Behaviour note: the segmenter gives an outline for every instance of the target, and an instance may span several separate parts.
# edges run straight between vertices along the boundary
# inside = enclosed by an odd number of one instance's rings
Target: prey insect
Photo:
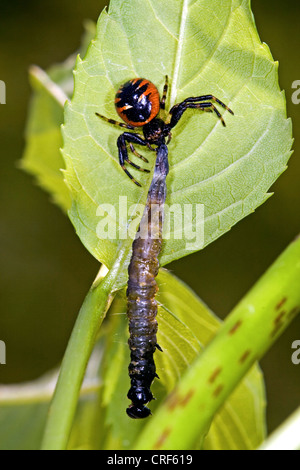
[[[120,87],[116,94],[115,101],[116,110],[124,122],[117,122],[98,113],[96,115],[108,122],[131,131],[141,128],[144,135],[134,132],[125,132],[118,137],[117,142],[120,164],[125,173],[138,186],[142,186],[128,170],[126,164],[139,171],[150,172],[129,160],[128,151],[146,163],[149,161],[137,152],[135,145],[147,147],[156,152],[156,165],[140,227],[133,243],[132,255],[128,270],[129,274],[127,293],[127,314],[129,322],[131,361],[129,367],[129,373],[131,384],[128,396],[132,403],[127,409],[127,413],[130,417],[135,419],[148,417],[152,412],[145,405],[154,399],[151,390],[151,384],[157,375],[154,359],[154,352],[161,349],[157,342],[157,335],[158,327],[156,318],[158,307],[155,297],[158,290],[156,279],[159,269],[159,256],[161,251],[162,239],[164,206],[167,192],[166,179],[169,171],[168,156],[168,145],[172,136],[171,132],[183,115],[189,109],[197,109],[215,113],[225,127],[225,121],[216,106],[216,103],[233,114],[230,108],[213,95],[206,95],[195,97],[190,97],[172,107],[167,120],[163,120],[158,117],[159,111],[165,109],[168,87],[168,78],[167,76],[161,99],[157,89],[153,83],[143,78],[136,78],[129,81]],[[143,227],[143,236],[141,236],[141,227]]]
[[[126,167],[127,163],[138,171],[149,172],[149,170],[142,168],[130,160],[128,154],[128,146],[133,154],[142,160],[147,162],[147,160],[136,151],[134,145],[139,145],[153,149],[153,145],[157,147],[166,141],[169,143],[172,137],[171,132],[179,121],[186,110],[191,109],[214,112],[221,121],[224,127],[226,126],[225,122],[215,104],[218,104],[232,114],[234,114],[232,110],[216,97],[212,95],[206,95],[195,97],[190,97],[172,107],[169,113],[170,118],[168,123],[157,117],[161,108],[164,111],[168,88],[168,76],[166,78],[163,94],[161,99],[158,91],[154,84],[147,80],[140,78],[132,79],[121,86],[116,95],[115,100],[115,105],[118,115],[123,119],[124,123],[110,119],[98,113],[95,114],[101,118],[110,123],[129,130],[134,130],[142,127],[143,135],[131,132],[125,132],[121,134],[117,141],[117,145],[119,154],[119,163],[127,175],[136,185],[142,186],[131,174]]]

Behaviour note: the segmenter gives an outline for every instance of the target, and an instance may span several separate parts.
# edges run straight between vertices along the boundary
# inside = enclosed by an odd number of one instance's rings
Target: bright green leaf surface
[[[150,405],[154,414],[167,393],[171,392],[184,373],[198,356],[204,346],[216,335],[221,323],[200,299],[182,282],[167,271],[162,270],[158,278],[160,290],[158,296],[160,304],[158,316],[159,329],[158,342],[163,348],[163,354],[156,352],[155,359],[160,380],[156,380],[153,385],[154,395],[159,399]],[[132,448],[141,430],[148,423],[132,421],[126,415],[125,410],[128,405],[127,393],[130,386],[128,374],[129,354],[127,342],[128,336],[128,326],[125,314],[126,308],[124,301],[119,299],[114,305],[111,314],[111,330],[108,336],[103,373],[104,394],[103,399],[106,410],[106,424],[111,432],[105,443],[105,448],[113,449]],[[255,366],[216,415],[204,444],[204,448],[217,450],[222,449],[254,449],[263,441],[265,434],[265,403],[263,379],[259,369]]]
[[[110,215],[119,229],[127,223],[120,220],[118,212],[120,196],[126,196],[129,208],[145,202],[151,177],[133,174],[142,181],[143,189],[136,187],[123,172],[118,163],[116,142],[120,129],[98,119],[94,112],[99,112],[113,118],[118,118],[114,109],[114,95],[120,84],[133,77],[143,76],[151,80],[162,90],[165,73],[170,77],[170,93],[167,105],[171,106],[189,96],[212,93],[230,106],[235,111],[235,116],[225,113],[226,129],[215,115],[188,110],[174,131],[170,146],[170,173],[167,180],[169,204],[203,204],[205,213],[204,245],[211,243],[266,200],[270,186],[286,168],[291,146],[291,122],[286,119],[285,98],[278,85],[277,65],[273,60],[268,47],[260,41],[254,23],[248,0],[170,0],[164,3],[157,0],[111,0],[108,14],[105,10],[99,19],[96,39],[91,45],[85,58],[77,62],[75,74],[75,92],[71,105],[67,105],[64,132],[64,156],[67,164],[66,179],[71,189],[73,202],[70,216],[83,243],[95,257],[109,267],[113,264],[120,242],[118,236],[105,239],[97,236],[97,226],[102,218],[96,212],[101,204],[111,204],[115,213]],[[179,240],[172,238],[164,243],[161,262],[165,264],[190,253],[184,239]],[[147,155],[154,166],[153,153]]]

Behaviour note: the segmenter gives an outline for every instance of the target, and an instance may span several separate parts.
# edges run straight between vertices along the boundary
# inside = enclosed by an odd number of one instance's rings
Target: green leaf
[[[92,43],[84,60],[78,59],[75,74],[75,93],[71,103],[66,106],[64,133],[64,153],[67,169],[65,176],[72,193],[71,219],[83,243],[94,256],[110,268],[120,245],[117,232],[131,220],[129,215],[124,221],[124,209],[120,208],[120,196],[127,198],[127,206],[134,208],[140,203],[144,205],[152,176],[141,175],[142,188],[135,187],[119,166],[116,140],[121,130],[97,118],[95,111],[112,118],[118,118],[114,106],[114,96],[119,86],[129,78],[141,76],[150,79],[162,90],[165,73],[170,77],[170,91],[167,108],[189,96],[212,93],[231,107],[236,116],[224,113],[228,128],[224,128],[214,113],[202,113],[195,110],[186,112],[173,133],[173,138],[169,146],[170,156],[170,173],[167,181],[169,205],[204,204],[204,247],[226,232],[237,222],[252,212],[269,197],[268,189],[286,168],[292,142],[290,120],[286,120],[286,107],[284,93],[280,91],[278,83],[278,64],[274,62],[267,46],[260,41],[248,0],[170,0],[164,3],[157,0],[111,0],[109,12],[103,11],[99,19],[96,39]],[[192,250],[187,246],[185,238],[176,239],[171,229],[171,239],[165,241],[161,258],[162,265],[202,248],[201,240]],[[117,235],[106,238],[97,234],[97,226],[102,219],[97,211],[102,204],[111,204],[110,220],[116,224]],[[202,222],[195,220],[192,228],[201,230]],[[153,153],[143,150],[150,161],[154,165]]]
[[[153,383],[153,390],[157,400],[151,403],[151,408],[155,416],[164,397],[174,389],[184,373],[199,355],[203,347],[207,345],[217,332],[221,323],[200,299],[181,281],[163,269],[158,276],[160,290],[158,296],[160,304],[158,315],[159,330],[158,341],[164,352],[156,352],[155,359],[160,380]],[[144,421],[137,422],[129,419],[124,411],[128,405],[127,393],[130,386],[128,375],[129,351],[127,343],[128,335],[128,326],[125,313],[126,309],[125,295],[115,302],[110,315],[110,330],[107,336],[107,344],[102,371],[104,388],[102,405],[106,408],[106,425],[110,430],[110,435],[105,444],[107,449],[129,449],[133,447],[143,427],[148,424]],[[256,365],[227,401],[221,411],[216,415],[204,444],[204,448],[218,450],[255,449],[265,438],[265,407],[264,384],[261,372]]]
[[[52,372],[32,382],[22,384],[5,386],[0,386],[0,450],[39,450],[41,445],[43,433],[49,410],[49,406],[57,378],[57,372]],[[96,448],[101,435],[102,409],[97,397],[101,389],[97,372],[93,364],[99,364],[99,346],[93,353],[83,386],[69,444],[69,449],[80,448]]]
[[[40,403],[32,403],[13,406],[5,406],[1,405],[0,426],[0,450],[38,450],[40,446],[43,429],[46,421],[48,410],[48,404]]]
[[[31,84],[33,91],[29,110],[27,126],[25,135],[26,141],[26,146],[22,160],[19,166],[36,177],[38,184],[44,189],[51,194],[52,199],[62,210],[66,211],[72,206],[69,191],[64,181],[62,171],[65,166],[60,150],[62,146],[61,126],[64,119],[64,112],[63,107],[66,100],[72,96],[73,90],[73,71],[76,59],[75,53],[64,62],[53,66],[46,72],[35,66],[31,67],[29,71]],[[90,41],[95,36],[95,24],[88,20],[85,24],[85,31],[80,51],[84,54]]]

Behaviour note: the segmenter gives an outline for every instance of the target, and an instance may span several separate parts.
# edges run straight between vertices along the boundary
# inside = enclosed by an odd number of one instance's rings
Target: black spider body
[[[167,137],[167,145],[171,139],[171,132],[187,109],[198,109],[215,113],[225,127],[225,123],[220,113],[213,102],[217,103],[227,110],[233,115],[233,112],[226,105],[213,95],[205,95],[197,97],[190,97],[172,107],[169,113],[170,119],[166,122],[157,117],[160,109],[165,109],[165,105],[168,87],[168,76],[166,79],[162,99],[160,99],[159,93],[155,85],[147,79],[141,78],[136,78],[128,81],[120,87],[115,96],[115,104],[117,112],[126,124],[108,118],[96,112],[96,115],[110,123],[131,130],[138,128],[143,128],[143,138],[140,134],[125,132],[118,138],[117,144],[119,152],[119,161],[122,168],[129,177],[136,185],[141,186],[140,184],[129,172],[126,167],[126,163],[130,165],[137,170],[144,172],[149,172],[149,170],[142,168],[130,160],[128,156],[128,143],[130,149],[134,155],[146,162],[149,162],[135,150],[134,144],[145,146],[154,150],[152,146],[158,146],[165,143]]]

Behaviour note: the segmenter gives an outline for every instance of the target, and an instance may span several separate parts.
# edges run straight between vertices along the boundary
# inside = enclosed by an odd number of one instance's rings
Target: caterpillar
[[[158,290],[156,279],[159,269],[159,262],[158,258],[161,251],[162,241],[164,205],[167,193],[166,180],[169,171],[168,158],[168,147],[162,143],[156,150],[157,158],[153,178],[148,194],[147,201],[139,229],[133,243],[132,255],[128,270],[129,276],[127,292],[127,314],[129,322],[129,345],[131,353],[131,361],[129,367],[129,375],[131,382],[131,387],[128,393],[128,397],[132,402],[126,411],[129,416],[136,419],[148,417],[151,413],[150,409],[144,406],[154,398],[150,389],[152,383],[155,377],[158,377],[154,360],[154,352],[161,349],[157,343],[157,333],[158,327],[156,318],[158,307],[155,297]]]

